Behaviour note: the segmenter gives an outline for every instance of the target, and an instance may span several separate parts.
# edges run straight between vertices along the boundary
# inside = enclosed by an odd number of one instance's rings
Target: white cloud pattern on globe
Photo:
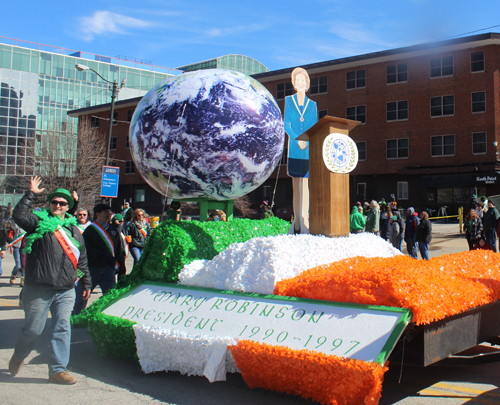
[[[251,192],[262,184],[271,174],[281,158],[284,142],[284,131],[282,115],[276,102],[267,89],[254,79],[239,72],[220,69],[211,69],[187,73],[169,78],[156,86],[145,95],[136,108],[130,127],[130,140],[131,152],[136,168],[150,186],[160,193],[176,199],[203,198],[218,200],[236,199]]]

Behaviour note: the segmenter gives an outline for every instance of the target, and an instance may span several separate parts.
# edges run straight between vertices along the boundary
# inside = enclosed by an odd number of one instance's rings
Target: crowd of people
[[[371,203],[365,202],[363,206],[360,201],[352,208],[350,216],[350,233],[357,233],[365,232],[377,235],[389,242],[400,251],[403,252],[403,241],[405,241],[408,254],[418,260],[418,251],[422,259],[429,260],[429,245],[432,239],[432,225],[428,218],[428,213],[424,211],[419,214],[411,206],[406,212],[406,218],[403,219],[397,207],[397,203],[395,200],[388,203],[384,200],[378,202],[374,200]]]

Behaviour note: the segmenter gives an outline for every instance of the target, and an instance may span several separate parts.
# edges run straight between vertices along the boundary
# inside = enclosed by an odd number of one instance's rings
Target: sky
[[[122,55],[147,61],[156,66],[172,68],[229,54],[242,54],[254,58],[271,70],[275,70],[450,38],[477,31],[471,35],[489,32],[500,32],[500,2],[496,0],[398,0],[312,0],[306,1],[287,0],[238,0],[234,1],[210,0],[142,0],[137,2],[110,0],[73,2],[56,0],[46,2],[26,0],[21,3],[9,1],[2,5],[3,20],[0,29],[0,36],[45,44],[112,57]],[[0,42],[13,44],[3,37]]]

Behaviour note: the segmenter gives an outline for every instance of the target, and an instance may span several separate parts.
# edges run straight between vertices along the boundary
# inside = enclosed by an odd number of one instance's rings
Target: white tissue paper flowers
[[[235,362],[227,346],[237,344],[238,340],[230,337],[218,337],[201,334],[190,334],[186,332],[152,327],[145,325],[137,324],[133,326],[136,337],[137,352],[142,370],[146,373],[161,371],[178,371],[183,374],[200,376],[205,375],[211,382],[225,380],[225,372],[239,372]]]
[[[352,234],[347,237],[330,238],[325,236],[305,235],[285,235],[270,237],[257,237],[242,243],[236,243],[232,245],[211,260],[196,260],[185,266],[179,274],[179,283],[186,285],[232,290],[253,293],[272,294],[278,281],[295,277],[305,270],[318,266],[357,256],[372,257],[391,257],[402,254],[390,244],[376,235],[365,233]]]

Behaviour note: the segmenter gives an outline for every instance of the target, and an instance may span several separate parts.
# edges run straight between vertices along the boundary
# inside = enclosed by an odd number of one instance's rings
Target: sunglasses
[[[83,213],[80,213],[76,215],[80,216],[87,216],[87,214]]]
[[[55,206],[60,205],[58,206],[63,207],[68,206],[68,203],[67,202],[59,201],[51,201],[50,204]]]

